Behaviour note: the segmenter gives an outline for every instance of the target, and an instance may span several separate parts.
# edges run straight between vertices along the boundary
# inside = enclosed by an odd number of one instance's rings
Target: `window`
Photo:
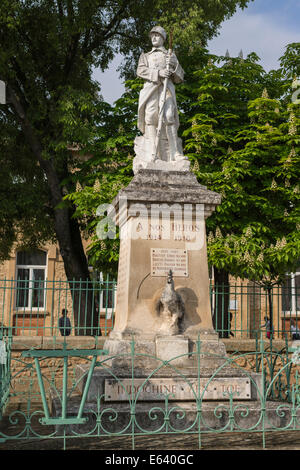
[[[115,308],[116,302],[116,286],[114,280],[109,280],[108,276],[104,281],[102,272],[98,276],[99,284],[101,291],[99,300],[100,308],[100,313],[105,313],[105,317],[108,319],[111,319]]]
[[[21,251],[17,253],[16,274],[17,280],[16,303],[16,307],[31,310],[44,308],[45,304],[45,284],[47,260],[47,253],[40,250],[30,252],[26,251]]]
[[[284,312],[290,312],[291,314],[295,314],[300,311],[300,266],[295,273],[288,274],[286,277],[286,280],[282,288],[282,308]]]
[[[90,267],[91,276],[93,280],[94,284],[98,289],[97,299],[99,307],[99,313],[105,314],[106,319],[111,319],[116,305],[116,284],[114,280],[110,280],[108,275],[105,280],[103,277],[103,273],[95,271]]]

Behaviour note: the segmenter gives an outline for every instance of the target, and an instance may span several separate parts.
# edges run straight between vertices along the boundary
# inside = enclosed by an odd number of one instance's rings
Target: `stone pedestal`
[[[120,228],[121,237],[117,292],[117,298],[114,329],[105,347],[116,351],[116,346],[112,346],[112,341],[129,340],[134,335],[136,341],[145,340],[155,343],[156,336],[161,334],[162,321],[157,310],[157,305],[165,285],[168,272],[172,270],[176,290],[183,300],[185,312],[178,332],[188,340],[196,340],[199,335],[205,339],[216,340],[216,335],[213,329],[209,293],[209,281],[206,248],[205,219],[210,215],[221,200],[219,195],[200,185],[191,172],[148,170],[140,170],[126,189],[122,190],[113,202],[117,223]]]

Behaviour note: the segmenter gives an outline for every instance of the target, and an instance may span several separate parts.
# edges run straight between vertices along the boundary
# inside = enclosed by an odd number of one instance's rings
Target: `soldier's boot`
[[[145,136],[147,140],[147,159],[151,162],[155,161],[156,157],[155,152],[156,130],[156,126],[154,125],[147,125],[146,128]]]
[[[166,131],[168,140],[170,156],[170,161],[177,161],[182,160],[187,158],[183,155],[183,154],[179,141],[177,134],[177,130],[175,124],[171,124],[166,126]]]

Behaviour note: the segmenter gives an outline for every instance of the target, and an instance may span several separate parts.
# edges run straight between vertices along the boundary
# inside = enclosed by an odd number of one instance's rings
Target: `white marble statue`
[[[175,90],[175,84],[183,82],[184,72],[176,56],[170,49],[166,50],[163,45],[166,39],[166,32],[162,27],[156,26],[149,32],[153,48],[150,52],[141,54],[137,70],[137,76],[145,80],[144,86],[140,93],[138,109],[138,127],[143,135],[135,138],[135,149],[134,170],[141,168],[153,168],[169,170],[186,170],[190,167],[187,158],[183,155],[181,141],[177,135],[179,124]]]

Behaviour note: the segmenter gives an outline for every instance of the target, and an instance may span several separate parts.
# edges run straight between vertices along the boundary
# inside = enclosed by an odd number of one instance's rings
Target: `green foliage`
[[[52,216],[52,211],[49,205],[49,195],[44,176],[41,170],[26,154],[28,150],[22,141],[18,132],[9,116],[0,128],[0,164],[1,168],[0,189],[0,261],[9,258],[13,243],[22,243],[23,247],[30,248],[42,245],[45,241],[54,240],[54,230]]]
[[[85,278],[88,271],[78,230],[90,232],[90,220],[86,228],[80,199],[87,204],[86,213],[89,218],[89,202],[97,204],[114,195],[117,189],[128,180],[131,169],[128,153],[132,151],[132,140],[135,127],[128,127],[132,122],[131,106],[136,97],[129,95],[113,109],[102,101],[99,85],[91,79],[94,67],[105,70],[117,52],[125,56],[122,66],[123,77],[132,78],[139,52],[149,43],[148,34],[153,25],[159,22],[170,32],[171,25],[174,31],[174,42],[185,63],[192,63],[203,44],[216,33],[221,22],[232,15],[238,7],[245,7],[251,0],[192,0],[181,0],[175,3],[165,0],[146,0],[139,2],[119,0],[2,0],[0,6],[0,79],[7,84],[7,105],[0,107],[1,140],[15,142],[3,149],[0,159],[5,179],[0,188],[5,197],[1,210],[2,257],[7,256],[11,245],[17,238],[27,244],[26,238],[33,242],[35,237],[42,242],[48,232],[48,239],[57,238],[68,277]],[[103,189],[99,198],[84,187],[92,187],[97,177]],[[82,194],[73,197],[78,172],[84,180]],[[93,154],[92,163],[97,170],[90,173],[91,165],[81,165],[82,155]],[[10,164],[14,154],[18,156],[20,166]],[[191,33],[194,37],[193,48],[189,50]],[[18,232],[23,217],[27,224]],[[26,229],[28,236],[21,236]]]
[[[192,167],[200,182],[222,195],[223,201],[214,214],[207,220],[209,261],[213,265],[234,275],[261,282],[265,285],[281,282],[287,270],[293,268],[299,256],[299,162],[298,158],[299,144],[297,129],[299,108],[287,100],[287,91],[291,97],[291,82],[288,89],[286,80],[281,71],[271,71],[268,75],[258,63],[258,57],[252,53],[246,59],[236,58],[214,57],[203,51],[201,60],[204,65],[202,69],[194,73],[192,80],[177,87],[177,94],[181,117],[181,130],[185,143],[185,150],[192,162]],[[133,140],[137,133],[136,120],[138,94],[142,84],[138,79],[127,83],[127,91],[114,107],[105,110],[106,120],[101,119],[95,133],[98,137],[91,145],[90,151],[94,156],[83,165],[73,179],[77,181],[77,191],[67,197],[76,203],[76,218],[88,218],[86,237],[93,238],[89,249],[90,261],[98,270],[117,271],[118,240],[98,240],[95,229],[100,218],[95,217],[97,207],[101,204],[110,202],[120,189],[128,184],[131,178],[131,160],[133,156]]]
[[[287,45],[284,54],[280,59],[281,70],[285,77],[291,80],[295,77],[300,77],[300,42],[296,43],[291,43]]]
[[[98,115],[98,121],[94,120],[95,134],[93,141],[84,148],[84,152],[93,155],[82,163],[78,164],[77,170],[71,177],[75,191],[66,196],[65,200],[72,201],[76,207],[74,215],[80,221],[86,237],[90,240],[88,250],[89,262],[97,270],[109,273],[116,274],[119,249],[119,238],[112,240],[108,238],[99,239],[96,230],[101,217],[97,217],[97,208],[104,204],[109,204],[121,189],[127,186],[132,178],[133,143],[138,132],[136,123],[137,119],[137,107],[138,97],[142,84],[140,80],[126,81],[127,89],[123,96],[118,100],[113,107],[105,104],[104,109]]]
[[[228,19],[236,12],[237,8],[244,8],[250,3],[249,0],[197,0],[175,1],[165,0],[161,0],[157,3],[158,11],[153,10],[152,15],[154,23],[158,23],[165,28],[167,32],[173,31],[173,44],[175,52],[180,58],[180,62],[187,74],[196,67],[194,66],[199,65],[199,58],[202,54],[202,48],[206,46],[208,40],[213,38],[218,33],[220,26],[224,19]]]
[[[297,130],[299,125],[299,106],[288,101],[286,95],[286,80],[281,71],[267,74],[257,63],[257,57],[253,54],[244,59],[214,58],[200,71],[195,73],[200,87],[194,89],[195,96],[194,113],[190,120],[190,127],[185,131],[186,148],[193,163],[193,169],[200,182],[222,195],[222,203],[207,221],[208,235],[208,256],[211,264],[236,276],[261,282],[265,285],[282,282],[285,272],[295,267],[300,254],[299,224],[299,135]],[[225,62],[219,67],[220,59]]]

